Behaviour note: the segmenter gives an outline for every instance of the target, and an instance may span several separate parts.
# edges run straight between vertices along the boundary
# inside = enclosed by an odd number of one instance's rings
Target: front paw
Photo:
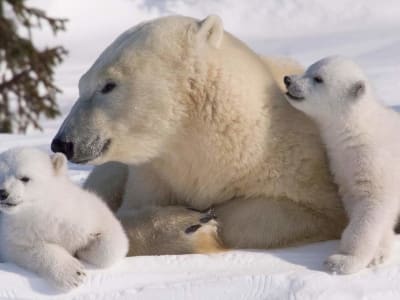
[[[339,254],[335,254],[328,257],[324,264],[331,273],[336,274],[348,274],[355,273],[365,268],[368,265],[364,261],[356,256],[351,255]]]
[[[128,256],[137,255],[156,255],[175,254],[206,253],[219,252],[225,250],[218,237],[218,224],[214,213],[211,209],[205,212],[186,208],[179,206],[171,206],[167,207],[153,207],[142,210],[139,214],[136,214],[134,218],[130,216],[123,216],[122,221],[130,241],[130,250]]]
[[[54,271],[50,279],[61,289],[66,291],[70,290],[79,286],[83,283],[86,278],[86,274],[84,270],[84,267],[80,261],[72,257],[71,259],[59,265],[57,270]]]
[[[100,233],[102,232],[96,232],[94,233],[90,233],[89,236],[89,242],[91,242],[99,240],[102,234]]]
[[[218,223],[216,220],[216,215],[212,209],[204,213],[200,213],[198,219],[198,223],[189,226],[183,231],[192,245],[193,253],[206,253],[219,252],[225,250],[218,238]]]
[[[391,245],[387,244],[387,245],[380,247],[372,260],[369,264],[368,267],[372,267],[385,263],[391,257],[393,245]]]

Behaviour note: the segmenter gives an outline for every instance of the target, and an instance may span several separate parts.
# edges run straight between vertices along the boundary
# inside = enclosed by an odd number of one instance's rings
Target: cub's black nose
[[[0,191],[0,200],[6,200],[8,198],[9,194],[6,190],[2,189]]]
[[[56,152],[60,152],[64,154],[67,158],[69,161],[74,155],[74,145],[72,142],[68,142],[66,141],[56,137],[57,138],[54,138],[51,144],[51,150],[56,153]]]
[[[291,78],[288,76],[284,76],[284,82],[287,88],[288,87],[289,87],[291,83]]]

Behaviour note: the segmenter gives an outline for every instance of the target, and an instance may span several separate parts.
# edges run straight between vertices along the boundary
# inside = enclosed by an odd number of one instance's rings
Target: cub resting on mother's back
[[[284,74],[302,72],[302,67],[288,59],[263,59],[235,37],[224,31],[220,17],[210,16],[201,21],[184,16],[168,16],[137,25],[120,36],[105,50],[81,79],[79,85],[79,98],[52,143],[52,150],[64,152],[71,162],[98,164],[110,162],[94,169],[84,186],[100,194],[118,213],[129,235],[131,255],[144,254],[186,253],[217,251],[220,247],[219,239],[226,247],[241,248],[267,248],[337,238],[345,225],[346,217],[328,169],[324,150],[314,124],[287,103],[280,86]],[[213,207],[218,218],[219,226],[217,233],[214,221],[206,222],[210,217],[201,213],[185,209],[185,206],[203,210]]]
[[[398,113],[386,107],[375,99],[368,80],[360,68],[353,62],[342,57],[329,57],[316,62],[301,76],[293,75],[284,79],[287,86],[287,98],[292,105],[312,118],[318,126],[323,140],[326,145],[331,167],[350,220],[342,236],[339,253],[329,257],[326,264],[330,270],[336,273],[353,273],[371,264],[377,264],[387,259],[391,252],[394,241],[394,229],[400,210],[400,187],[399,183],[400,173],[400,117]]]

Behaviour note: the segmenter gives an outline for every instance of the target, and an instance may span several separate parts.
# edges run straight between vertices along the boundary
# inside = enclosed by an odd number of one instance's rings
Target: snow
[[[367,72],[374,84],[378,97],[390,105],[400,105],[398,94],[400,73],[400,5],[398,0],[341,0],[329,1],[307,0],[204,0],[200,1],[190,0],[28,0],[33,5],[45,8],[50,15],[69,17],[68,31],[53,37],[48,31],[35,33],[38,45],[53,44],[63,44],[71,53],[57,70],[56,81],[63,90],[60,100],[63,115],[67,114],[77,95],[77,85],[80,75],[89,67],[104,48],[124,30],[139,22],[167,14],[182,14],[202,18],[209,14],[219,14],[223,19],[225,28],[243,40],[259,53],[265,55],[291,56],[306,66],[321,57],[333,54],[343,54],[356,60]],[[337,240],[294,248],[260,251],[231,251],[223,254],[139,257],[127,258],[117,266],[107,270],[90,270],[88,281],[81,288],[68,294],[61,294],[35,275],[10,264],[0,264],[0,299],[273,299],[400,299],[400,237],[396,246],[395,257],[386,265],[347,276],[332,276],[323,271],[322,261],[337,248]],[[63,118],[43,121],[44,132],[33,131],[26,135],[0,135],[0,151],[15,146],[37,146],[50,152],[49,144]],[[70,164],[70,174],[76,182],[83,183],[91,167]]]
[[[400,276],[400,238],[396,245],[396,253],[391,262],[378,268],[365,270],[355,275],[337,276],[328,274],[323,271],[322,261],[337,247],[337,241],[331,241],[292,248],[265,251],[237,250],[221,254],[206,255],[154,256],[132,257],[107,270],[88,270],[88,281],[79,288],[67,294],[62,294],[50,287],[44,280],[33,274],[9,264],[3,264],[0,273],[0,299],[7,299],[120,299],[139,300],[152,299],[194,299],[302,299],[340,300],[351,299],[375,299],[396,300],[400,298],[399,280]]]

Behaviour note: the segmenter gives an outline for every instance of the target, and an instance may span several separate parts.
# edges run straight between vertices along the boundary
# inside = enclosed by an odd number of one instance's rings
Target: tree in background
[[[67,52],[63,47],[58,46],[41,50],[34,46],[32,39],[32,29],[40,28],[44,25],[50,27],[54,34],[65,29],[66,19],[48,17],[44,11],[26,5],[24,0],[0,0],[0,132],[10,132],[14,131],[25,132],[30,125],[37,129],[42,129],[38,122],[39,118],[43,115],[48,118],[54,118],[60,113],[56,100],[56,94],[62,92],[54,84],[54,67],[62,62]]]

